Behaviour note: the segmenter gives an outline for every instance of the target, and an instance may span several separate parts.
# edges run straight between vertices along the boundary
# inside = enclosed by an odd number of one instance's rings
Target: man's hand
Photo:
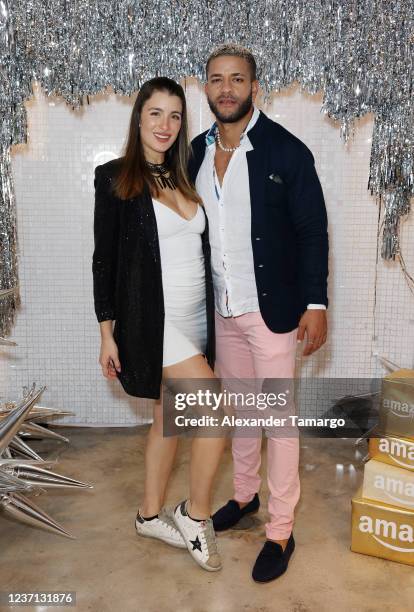
[[[313,353],[321,347],[325,343],[327,336],[327,323],[326,310],[320,309],[307,309],[300,319],[297,338],[298,342],[304,340],[306,332],[306,344],[302,355],[307,356]]]

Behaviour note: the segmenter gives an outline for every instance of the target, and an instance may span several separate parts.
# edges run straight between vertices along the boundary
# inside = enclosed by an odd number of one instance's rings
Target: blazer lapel
[[[265,147],[260,147],[246,152],[248,168],[250,193],[251,206],[253,210],[257,211],[262,209],[262,205],[264,201],[265,191],[266,163],[266,154]]]
[[[162,272],[158,230],[153,202],[148,188],[145,188],[143,194],[139,197],[139,201],[136,202],[135,212],[137,219],[142,225],[147,247],[148,247],[154,266],[154,271],[149,270],[147,278],[156,285],[157,296],[156,305],[154,302],[154,308],[158,305],[163,318],[165,313],[164,306],[164,299],[162,283]],[[137,209],[139,206],[139,212]]]
[[[247,151],[246,155],[248,167],[250,194],[252,217],[252,232],[257,233],[259,227],[264,221],[264,206],[266,178],[268,174],[268,170],[267,166],[268,160],[266,141],[266,124],[269,119],[260,111],[260,115],[256,123],[253,127],[247,134],[254,150]]]
[[[134,259],[140,238],[140,235],[144,237],[148,249],[151,254],[151,258],[156,264],[160,265],[161,261],[160,256],[160,248],[158,240],[158,231],[154,208],[149,192],[146,188],[143,193],[125,202],[126,211],[125,230],[127,241],[127,249],[130,257]]]
[[[149,192],[146,188],[142,195],[134,199],[134,209],[135,209],[138,222],[141,220],[142,225],[145,237],[153,259],[156,264],[160,266],[160,253],[158,231],[153,203]]]
[[[188,171],[191,181],[195,184],[196,179],[201,166],[205,156],[206,148],[206,138],[207,132],[204,132],[201,134],[192,141],[191,147],[191,151],[188,164]]]

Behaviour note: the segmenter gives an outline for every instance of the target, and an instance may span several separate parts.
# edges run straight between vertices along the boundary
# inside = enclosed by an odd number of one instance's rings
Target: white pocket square
[[[274,181],[274,182],[279,184],[283,184],[283,181],[279,175],[275,174],[270,174],[269,177],[270,180]]]

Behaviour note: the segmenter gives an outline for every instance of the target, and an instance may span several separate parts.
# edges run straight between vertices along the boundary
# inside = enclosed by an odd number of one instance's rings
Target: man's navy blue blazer
[[[327,305],[328,249],[327,217],[322,189],[314,165],[313,155],[304,143],[280,125],[261,112],[258,120],[248,133],[253,149],[247,152],[251,206],[251,241],[253,252],[255,276],[261,314],[266,324],[272,332],[283,333],[295,329],[302,314],[310,303]],[[192,153],[189,164],[190,176],[194,184],[206,151],[206,131],[192,140]]]

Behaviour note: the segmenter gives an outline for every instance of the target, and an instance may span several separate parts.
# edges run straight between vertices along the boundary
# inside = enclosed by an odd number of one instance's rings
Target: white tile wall
[[[35,86],[35,97],[27,103],[29,135],[29,144],[13,147],[13,163],[17,198],[21,294],[22,304],[12,336],[20,346],[3,350],[0,366],[0,401],[20,396],[22,387],[35,381],[47,385],[42,404],[72,410],[76,415],[62,419],[61,423],[129,425],[142,422],[151,417],[151,401],[133,399],[125,394],[117,382],[108,382],[101,375],[98,363],[99,334],[93,308],[91,262],[93,247],[93,170],[96,165],[120,154],[134,100],[109,93],[91,98],[91,104],[76,112],[58,98],[48,98]],[[397,263],[376,262],[378,208],[367,190],[373,117],[366,117],[357,123],[353,140],[346,146],[340,141],[338,125],[320,112],[321,96],[310,96],[293,87],[276,95],[265,105],[259,100],[258,105],[271,117],[301,138],[313,152],[326,198],[330,228],[330,336],[327,345],[312,358],[297,358],[301,375],[333,377],[370,377],[384,373],[373,353],[379,353],[405,367],[413,367],[414,326],[413,299]],[[201,86],[192,78],[185,82],[189,105],[191,136],[209,127],[211,117]],[[414,223],[411,216],[403,225],[402,244],[408,270],[414,272],[414,253],[410,245]]]

